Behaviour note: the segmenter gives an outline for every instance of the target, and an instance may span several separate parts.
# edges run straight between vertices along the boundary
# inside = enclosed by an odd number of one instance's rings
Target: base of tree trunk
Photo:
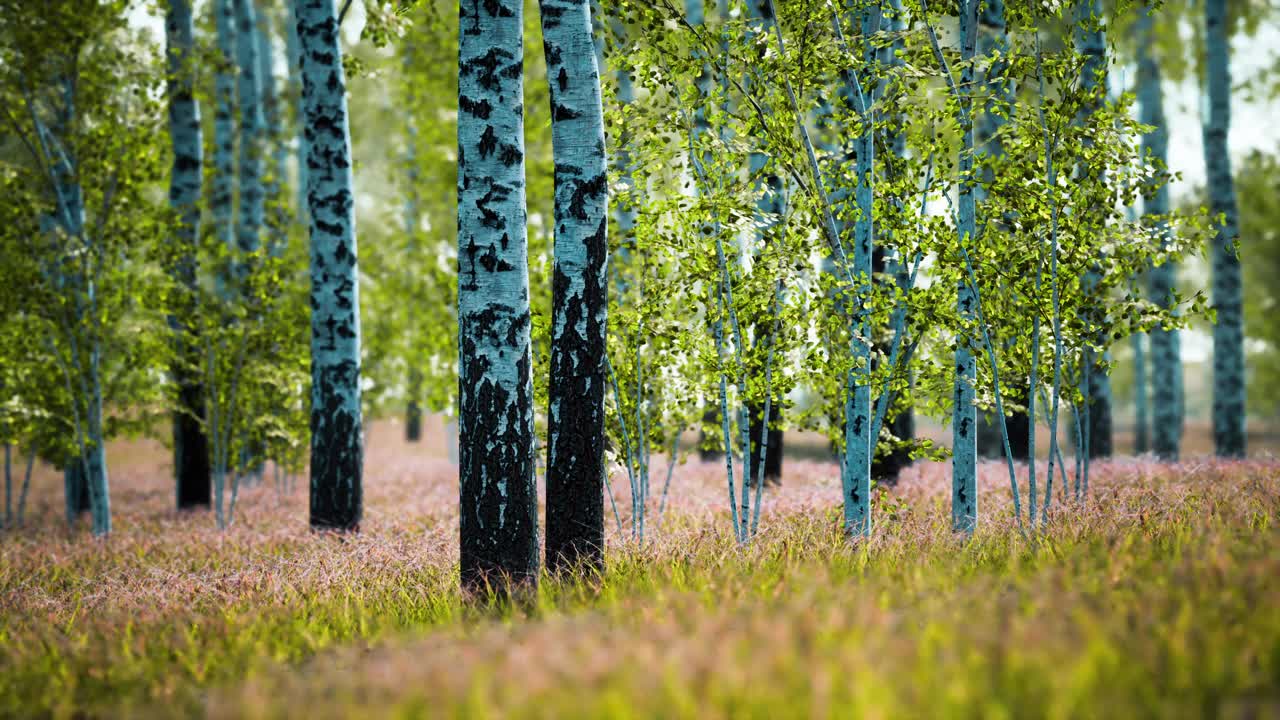
[[[174,450],[176,489],[176,505],[179,510],[207,509],[211,507],[212,497],[212,487],[209,442],[200,420],[185,413],[180,413],[174,419]]]
[[[407,406],[405,427],[406,441],[412,443],[420,441],[422,436],[422,414],[421,409],[416,401],[410,401]]]

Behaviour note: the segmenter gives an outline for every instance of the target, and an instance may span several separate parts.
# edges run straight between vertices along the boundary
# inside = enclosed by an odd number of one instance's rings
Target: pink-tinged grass
[[[1011,522],[1007,475],[999,462],[982,466],[982,530],[967,542],[949,532],[947,464],[923,464],[909,470],[897,490],[877,496],[875,538],[851,545],[838,533],[838,479],[833,465],[789,461],[782,488],[768,491],[758,540],[744,551],[731,540],[723,465],[690,463],[677,469],[667,516],[657,521],[657,497],[651,502],[650,539],[642,546],[611,530],[609,567],[603,577],[547,581],[525,607],[464,606],[456,592],[457,475],[447,462],[400,443],[384,429],[370,440],[364,532],[343,539],[307,531],[305,487],[284,496],[269,487],[246,489],[233,527],[219,533],[208,514],[174,514],[167,473],[146,456],[113,475],[117,533],[104,542],[64,529],[55,486],[42,484],[28,529],[0,538],[0,715],[144,715],[239,717],[983,717],[1274,717],[1280,712],[1280,467],[1270,462],[1189,462],[1174,466],[1122,460],[1094,465],[1091,498],[1082,506],[1055,498],[1056,514],[1034,542],[1023,540]],[[630,500],[622,474],[614,474],[615,495],[625,519]]]

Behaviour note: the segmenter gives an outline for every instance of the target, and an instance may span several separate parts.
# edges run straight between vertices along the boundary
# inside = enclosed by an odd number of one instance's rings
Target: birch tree
[[[959,11],[959,77],[954,77],[931,27],[929,33],[936,58],[948,84],[961,139],[958,163],[958,194],[956,214],[957,248],[963,253],[965,246],[976,242],[976,177],[974,171],[974,151],[975,147],[972,93],[977,36],[978,0],[960,0]],[[976,441],[977,426],[976,397],[977,367],[970,333],[961,330],[955,337],[954,383],[952,429],[953,440],[952,485],[952,526],[956,530],[970,535],[977,527]],[[961,322],[970,326],[977,321],[975,287],[966,279],[961,281],[957,291],[957,306]],[[928,10],[921,4],[927,17]]]
[[[1175,326],[1161,325],[1150,330],[1149,339],[1151,367],[1152,449],[1162,460],[1177,460],[1183,429],[1184,409],[1182,393],[1183,384],[1179,332]],[[1160,64],[1152,51],[1154,40],[1154,15],[1151,6],[1145,5],[1138,9],[1139,16],[1134,26],[1137,55],[1137,90],[1141,122],[1151,128],[1142,138],[1142,149],[1148,160],[1162,167],[1167,166],[1168,142]],[[1150,300],[1167,311],[1176,305],[1174,290],[1177,268],[1171,259],[1159,258],[1148,274]],[[1158,183],[1147,189],[1143,205],[1144,213],[1163,225],[1162,218],[1170,212],[1168,184]]]
[[[548,566],[555,569],[580,565],[603,566],[604,512],[603,501],[605,364],[608,298],[607,165],[599,72],[594,49],[589,0],[541,0],[540,10],[550,95],[555,166],[555,248],[548,422],[547,507],[546,553]]]
[[[294,7],[303,81],[303,119],[306,138],[307,200],[310,223],[311,265],[311,407],[310,518],[313,529],[358,530],[362,512],[363,425],[361,408],[359,293],[350,133],[338,19],[334,0],[295,0]]]
[[[262,183],[262,157],[264,126],[263,99],[259,60],[259,34],[258,19],[253,0],[229,0],[234,4],[235,22],[235,42],[237,69],[237,100],[239,120],[238,147],[238,184],[237,245],[241,253],[254,253],[261,244],[260,236],[264,221],[264,191]]]
[[[1228,141],[1231,117],[1231,80],[1227,0],[1204,0],[1204,15],[1208,106],[1203,136],[1209,199],[1217,226],[1212,245],[1212,296],[1217,315],[1213,330],[1213,430],[1216,454],[1223,457],[1243,457],[1246,453],[1246,406],[1242,280],[1240,260],[1236,246],[1239,233],[1239,217]]]
[[[1089,342],[1084,348],[1081,366],[1083,389],[1082,407],[1083,417],[1083,453],[1087,458],[1110,457],[1113,447],[1111,388],[1109,372],[1105,366],[1108,355],[1109,336],[1098,330],[1107,311],[1105,297],[1099,296],[1100,264],[1085,272],[1083,291],[1086,296],[1085,312],[1082,318],[1090,335]],[[1086,97],[1079,121],[1086,122],[1105,103],[1107,83],[1107,46],[1100,0],[1081,0],[1077,6],[1073,25],[1077,50],[1083,57],[1081,68],[1080,86]],[[1086,142],[1085,151],[1093,146],[1092,142]]]
[[[236,55],[236,28],[234,0],[213,0],[211,4],[215,24],[214,99],[214,164],[209,203],[215,236],[228,248],[234,247],[235,237],[234,213],[235,187],[235,171]]]
[[[204,427],[204,392],[200,371],[200,340],[194,336],[195,327],[191,321],[197,293],[197,252],[201,223],[200,206],[203,177],[203,138],[200,108],[194,94],[194,15],[190,0],[170,0],[165,16],[170,135],[173,153],[168,200],[178,219],[173,239],[175,256],[172,265],[175,287],[169,322],[175,336],[174,362],[171,371],[177,390],[177,408],[174,414],[174,465],[176,484],[176,502],[178,509],[210,507],[211,493],[208,439]]]
[[[6,203],[27,219],[21,225],[0,227],[7,249],[4,268],[29,267],[21,311],[41,345],[47,367],[61,385],[60,400],[45,410],[59,416],[65,435],[56,458],[67,471],[68,513],[75,518],[87,493],[94,535],[109,534],[112,524],[106,442],[116,432],[136,426],[149,407],[166,408],[153,377],[142,381],[166,355],[163,345],[166,314],[163,303],[139,304],[140,297],[165,298],[165,291],[152,276],[130,272],[160,236],[171,237],[166,212],[148,202],[150,187],[161,179],[161,107],[163,71],[150,60],[154,49],[127,27],[125,2],[75,2],[34,13],[19,3],[9,0],[0,5],[3,16],[27,15],[26,21],[0,34],[0,120],[22,149],[18,159],[4,157],[0,175],[17,179],[7,187]],[[123,395],[130,398],[129,406],[111,405]]]
[[[475,591],[508,583],[528,586],[536,583],[539,561],[534,452],[533,397],[524,165],[523,88],[523,6],[518,0],[459,5],[458,182],[459,449],[461,578],[464,589]]]

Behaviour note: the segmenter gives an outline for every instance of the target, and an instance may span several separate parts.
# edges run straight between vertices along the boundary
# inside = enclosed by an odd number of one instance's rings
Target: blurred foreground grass
[[[0,539],[0,714],[15,716],[411,717],[682,718],[865,717],[869,718],[1280,717],[1280,465],[1265,462],[1159,465],[1122,461],[1097,466],[1086,504],[1056,499],[1049,527],[1029,542],[1009,520],[1008,477],[988,467],[982,496],[983,530],[967,543],[949,533],[945,468],[919,470],[877,501],[875,539],[851,545],[838,534],[838,491],[828,467],[796,463],[767,501],[761,536],[746,551],[735,547],[723,513],[723,479],[713,466],[690,465],[678,471],[672,511],[645,546],[613,536],[605,577],[544,582],[535,600],[522,608],[464,605],[456,595],[456,479],[441,461],[390,459],[369,474],[370,514],[365,533],[346,540],[305,531],[305,491],[282,496],[267,488],[248,491],[234,527],[219,534],[208,518],[166,512],[163,482],[125,477],[136,489],[113,538],[103,543],[69,533],[47,512],[37,527]]]

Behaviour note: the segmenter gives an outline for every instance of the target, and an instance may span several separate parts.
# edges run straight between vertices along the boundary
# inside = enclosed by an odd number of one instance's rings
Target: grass
[[[1280,717],[1280,465],[1266,461],[1165,466],[1125,460],[1096,466],[1089,502],[1061,504],[1046,530],[1032,541],[1021,539],[1008,517],[1007,478],[998,464],[983,467],[983,529],[967,542],[948,531],[946,465],[914,467],[897,490],[877,496],[875,539],[851,545],[839,535],[835,470],[816,463],[790,463],[782,489],[769,493],[759,540],[743,551],[731,541],[719,466],[693,464],[677,470],[671,513],[644,546],[614,536],[604,577],[544,580],[536,597],[518,607],[462,603],[456,591],[456,481],[447,463],[407,454],[390,442],[370,445],[365,532],[349,539],[314,535],[305,530],[305,491],[282,496],[269,488],[248,490],[233,528],[219,534],[208,516],[173,514],[165,474],[145,465],[116,475],[117,533],[102,543],[60,525],[54,488],[43,487],[30,528],[0,539],[0,715],[280,717],[492,717],[865,717],[869,718]]]

